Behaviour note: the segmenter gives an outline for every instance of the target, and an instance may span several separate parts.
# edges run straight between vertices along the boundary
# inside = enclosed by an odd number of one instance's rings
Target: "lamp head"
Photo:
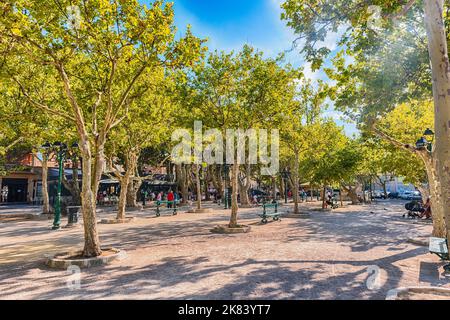
[[[427,128],[424,133],[425,138],[426,137],[430,137],[434,136],[434,133],[432,129],[428,128]]]
[[[425,148],[427,145],[428,141],[423,137],[422,137],[416,141],[416,149],[420,150],[425,149]]]

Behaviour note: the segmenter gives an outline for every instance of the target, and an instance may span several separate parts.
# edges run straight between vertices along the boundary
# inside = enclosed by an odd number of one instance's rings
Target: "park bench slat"
[[[174,204],[173,209],[173,215],[176,215],[177,213],[177,204],[181,203],[180,202],[180,200],[175,200],[171,201],[165,200],[157,200],[156,203],[157,206],[156,211],[156,215],[158,218],[161,214],[160,209],[161,204]]]
[[[444,238],[430,237],[429,246],[429,251],[435,253],[437,253],[448,254],[448,249],[446,241]]]
[[[438,255],[441,259],[445,260],[449,260],[450,257],[449,257],[447,241],[445,238],[430,237],[429,240],[429,252]]]
[[[278,216],[281,214],[279,213],[265,213],[267,214],[262,213],[257,215],[261,217],[265,216],[267,217]]]
[[[280,214],[278,211],[278,203],[268,203],[262,205],[263,209],[263,212],[257,215],[262,218],[261,222],[264,224],[267,223],[267,218],[272,216],[273,220],[277,220],[280,221]],[[268,208],[273,208],[275,212],[271,213],[267,213],[266,209]]]

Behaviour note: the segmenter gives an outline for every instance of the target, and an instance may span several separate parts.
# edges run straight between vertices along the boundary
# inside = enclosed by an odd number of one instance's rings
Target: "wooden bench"
[[[444,238],[430,237],[429,240],[429,252],[437,255],[443,260],[448,260],[450,259],[449,255],[448,250],[447,240]]]
[[[157,206],[156,211],[156,217],[158,217],[161,215],[160,208],[161,204],[165,204],[170,205],[168,204],[173,204],[173,211],[172,215],[177,215],[177,205],[180,201],[181,200],[167,201],[157,200],[156,203]]]
[[[261,223],[265,224],[268,222],[267,219],[268,218],[273,217],[271,218],[275,221],[281,221],[280,217],[280,213],[278,211],[278,203],[264,203],[263,205],[262,203],[263,211],[260,215],[259,213],[258,216],[262,218]],[[266,212],[273,207],[274,211],[275,212],[270,213]]]

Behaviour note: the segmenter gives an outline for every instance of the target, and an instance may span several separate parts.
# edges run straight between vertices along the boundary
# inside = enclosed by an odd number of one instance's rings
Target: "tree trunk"
[[[186,166],[183,164],[177,164],[175,168],[176,171],[177,181],[182,197],[182,198],[181,204],[186,204],[188,199],[188,193],[189,195],[188,188],[187,175],[186,170]]]
[[[350,198],[353,205],[359,204],[358,196],[356,192],[356,187],[354,188],[350,187],[352,186],[347,187],[343,186],[343,187],[347,192],[347,193]]]
[[[280,194],[284,200],[286,193],[286,191],[287,191],[285,187],[285,180],[282,176],[278,181],[279,182],[278,184],[280,192]]]
[[[432,234],[436,237],[446,237],[445,209],[442,204],[441,195],[441,190],[438,176],[437,176],[435,159],[428,155],[423,155],[422,158],[424,160],[429,186],[429,194],[431,197],[431,208],[433,223],[433,229]],[[423,192],[421,196],[426,196]],[[424,200],[426,201],[426,197]]]
[[[210,201],[211,199],[210,192],[209,194],[210,180],[210,176],[208,168],[204,171],[205,173],[205,180],[203,185],[204,189],[205,197],[205,201]]]
[[[433,204],[432,211],[436,211],[440,215],[442,211],[445,221],[445,231],[447,240],[450,240],[450,73],[446,31],[443,19],[444,5],[444,0],[424,0],[425,24],[428,40],[428,48],[431,64],[435,119],[435,149],[433,153],[434,165],[437,174],[432,188],[430,184],[430,191],[436,198],[432,200]],[[444,227],[442,223],[432,232],[441,233],[440,229]]]
[[[126,199],[126,206],[130,208],[135,208],[139,206],[137,202],[137,193],[142,182],[136,179],[132,178],[130,178],[130,179],[127,190]]]
[[[84,237],[85,241],[83,251],[83,256],[88,257],[93,257],[98,256],[102,253],[97,229],[96,216],[96,195],[98,188],[98,183],[92,183],[92,164],[93,160],[91,156],[89,142],[86,136],[81,142],[82,158],[82,171],[83,173],[81,197],[83,221],[84,225]]]
[[[212,165],[208,167],[210,171],[211,180],[215,189],[216,189],[217,194],[221,196],[223,195],[223,189],[222,176],[221,171],[222,173],[223,169],[217,165],[216,166]]]
[[[130,202],[132,207],[137,207],[136,196],[137,192],[134,180],[135,176],[138,157],[138,152],[135,150],[127,150],[125,157],[125,161],[124,165],[125,173],[122,175],[118,168],[114,169],[115,175],[119,180],[120,184],[120,193],[119,197],[118,210],[116,218],[117,220],[121,220],[125,219],[126,208]]]
[[[230,218],[229,227],[232,228],[237,227],[237,223],[238,201],[238,176],[239,166],[237,163],[237,157],[235,157],[234,163],[232,167],[231,183],[232,191],[231,215]]]
[[[251,165],[246,163],[245,168],[246,172],[245,175],[245,181],[243,184],[239,178],[239,183],[240,203],[241,205],[246,206],[250,205],[249,193],[250,185]]]
[[[277,200],[276,195],[277,195],[276,190],[276,180],[274,176],[271,177],[272,183],[272,192],[273,202],[275,202]]]
[[[383,181],[382,183],[384,198],[387,198],[387,192],[386,185],[386,181]]]
[[[293,187],[294,207],[294,214],[299,214],[299,152],[298,150],[294,150],[295,156],[294,166],[293,175]]]
[[[427,200],[430,195],[430,193],[428,188],[421,185],[417,185],[419,186],[415,186],[419,191],[421,193],[422,201],[425,204]]]
[[[210,201],[211,199],[211,197],[209,191],[209,186],[208,181],[205,181],[204,186],[203,184],[205,196],[205,201]]]
[[[121,220],[125,219],[126,206],[127,202],[127,197],[128,189],[130,181],[130,176],[128,170],[127,171],[124,176],[119,179],[120,183],[120,193],[119,197],[118,210],[116,218],[117,220]]]
[[[104,127],[96,137],[95,142],[95,156],[93,156],[91,143],[82,111],[78,104],[77,100],[73,94],[69,79],[63,65],[60,61],[56,61],[55,66],[63,82],[64,90],[69,102],[72,107],[79,139],[79,147],[82,154],[82,171],[83,173],[81,197],[84,228],[84,241],[83,256],[88,257],[98,256],[102,253],[97,229],[96,212],[96,197],[101,176],[104,164],[104,148],[106,137],[106,131],[108,126]]]
[[[81,197],[80,192],[78,176],[78,156],[73,156],[71,160],[72,160],[72,181],[69,182],[66,177],[65,173],[63,173],[63,177],[62,181],[64,186],[70,193],[72,197],[72,201],[74,205],[80,205],[81,201]]]
[[[50,213],[50,206],[48,190],[48,156],[44,151],[42,154],[42,188],[43,208],[42,210],[44,215]]]
[[[197,205],[197,209],[201,209],[202,199],[201,182],[200,178],[200,174],[201,166],[198,164],[197,163],[195,170],[196,188],[197,202],[196,200]]]
[[[326,205],[325,207],[326,191],[326,185],[324,185],[323,188],[322,203],[322,209],[325,209]]]

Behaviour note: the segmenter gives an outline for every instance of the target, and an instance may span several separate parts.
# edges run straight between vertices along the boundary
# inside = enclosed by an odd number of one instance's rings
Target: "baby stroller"
[[[334,197],[329,198],[326,202],[327,204],[327,205],[331,206],[332,209],[337,209],[339,206],[337,199]]]
[[[409,218],[419,218],[420,214],[421,213],[425,210],[423,207],[422,203],[417,201],[412,201],[405,204],[405,208],[407,211],[407,213],[403,214],[403,218],[405,218],[405,216]]]

